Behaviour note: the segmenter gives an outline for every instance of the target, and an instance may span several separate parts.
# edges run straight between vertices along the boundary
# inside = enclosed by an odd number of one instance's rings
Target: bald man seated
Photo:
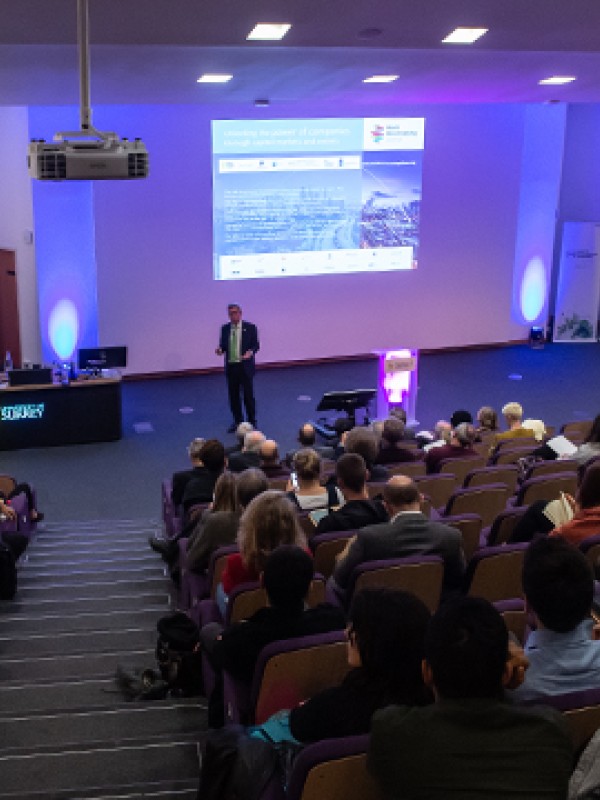
[[[283,478],[289,476],[290,470],[281,463],[279,453],[277,442],[271,439],[265,439],[260,448],[260,462],[259,466],[268,478]]]
[[[444,561],[443,595],[446,597],[460,589],[465,569],[465,559],[460,532],[456,529],[429,519],[420,511],[421,496],[415,482],[407,476],[398,475],[388,479],[383,492],[383,501],[390,521],[365,527],[358,531],[339,556],[332,578],[332,586],[342,597],[347,587],[353,570],[360,564],[367,561],[427,555],[439,555]]]
[[[288,451],[285,458],[286,463],[291,466],[295,454],[299,449],[310,448],[314,450],[323,458],[330,459],[334,459],[335,451],[332,446],[321,446],[316,444],[316,428],[310,423],[306,423],[300,427],[297,438],[300,448]]]

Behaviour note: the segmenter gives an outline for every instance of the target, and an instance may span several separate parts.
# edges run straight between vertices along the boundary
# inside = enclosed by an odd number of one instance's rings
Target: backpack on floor
[[[202,673],[200,652],[196,649],[199,642],[199,632],[197,627],[187,615],[181,612],[176,612],[160,619],[157,624],[158,634],[156,649],[156,656],[162,679],[168,683],[171,693],[183,696],[194,696],[202,693]]]
[[[13,553],[7,545],[0,541],[0,600],[11,600],[15,597],[17,586],[17,575],[15,558]]]

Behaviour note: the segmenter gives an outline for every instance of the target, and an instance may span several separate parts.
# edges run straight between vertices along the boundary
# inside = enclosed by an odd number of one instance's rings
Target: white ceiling
[[[273,106],[309,99],[316,103],[342,103],[487,102],[600,102],[600,0],[322,0],[90,0],[92,103],[250,103],[266,97]],[[0,105],[78,103],[78,67],[76,41],[76,0],[0,0]],[[281,43],[246,42],[245,37],[256,22],[291,22],[292,29]],[[489,33],[472,46],[441,45],[441,39],[458,25],[488,27]],[[197,85],[196,78],[203,72],[232,72],[235,78],[226,85]],[[390,85],[364,85],[361,80],[374,72],[399,74],[399,80]],[[537,81],[554,74],[576,75],[577,81],[566,86],[542,87]]]

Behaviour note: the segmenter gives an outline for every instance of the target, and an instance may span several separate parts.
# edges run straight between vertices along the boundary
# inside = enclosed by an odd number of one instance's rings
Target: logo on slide
[[[381,124],[376,124],[371,130],[371,135],[373,143],[379,143],[383,141],[385,132],[385,127]]]

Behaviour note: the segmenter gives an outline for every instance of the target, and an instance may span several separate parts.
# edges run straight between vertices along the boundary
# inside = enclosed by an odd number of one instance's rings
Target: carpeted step
[[[0,650],[3,658],[29,657],[34,658],[51,655],[87,653],[120,652],[125,654],[132,650],[147,649],[156,646],[157,633],[155,625],[151,627],[137,628],[126,627],[118,630],[90,631],[55,634],[51,632],[23,637],[18,636],[0,637]]]
[[[184,739],[195,742],[201,729],[206,728],[207,711],[203,699],[195,697],[177,701],[169,698],[163,701],[155,701],[144,704],[130,703],[124,707],[90,711],[43,713],[13,717],[1,717],[3,746],[0,755],[24,755],[33,753],[54,752],[59,748],[79,750],[148,741]]]
[[[12,635],[24,636],[30,634],[40,634],[51,629],[56,634],[80,631],[90,632],[97,631],[120,630],[127,627],[155,629],[157,620],[168,611],[168,607],[164,604],[141,609],[129,609],[109,612],[101,611],[76,613],[73,609],[68,615],[58,614],[48,614],[44,616],[30,616],[20,615],[0,617],[0,639],[7,638]]]
[[[60,676],[65,679],[96,678],[113,677],[117,664],[131,665],[135,667],[156,668],[155,647],[148,647],[137,650],[133,649],[126,652],[87,653],[72,655],[62,653],[52,656],[38,656],[34,658],[28,657],[11,659],[5,658],[0,659],[0,682],[6,685],[40,681],[47,681],[50,676]]]
[[[9,617],[20,615],[30,618],[35,618],[55,614],[84,613],[96,610],[101,606],[102,611],[106,612],[144,609],[152,607],[170,606],[170,593],[164,589],[161,591],[132,593],[118,593],[118,588],[114,588],[107,596],[97,597],[82,597],[76,589],[72,596],[53,599],[40,598],[33,605],[30,600],[25,601],[19,592],[14,601],[6,602],[2,605],[2,615]],[[0,628],[2,623],[0,618]]]
[[[39,599],[65,599],[72,595],[78,598],[104,598],[107,594],[120,593],[128,589],[135,595],[147,591],[153,592],[166,589],[171,585],[164,575],[158,575],[154,577],[140,576],[136,577],[132,576],[115,579],[108,579],[98,580],[91,578],[86,582],[74,585],[63,579],[47,579],[43,581],[32,582],[27,585],[23,585],[22,580],[18,580],[18,589],[16,602],[36,604]],[[6,604],[0,603],[0,615]]]

